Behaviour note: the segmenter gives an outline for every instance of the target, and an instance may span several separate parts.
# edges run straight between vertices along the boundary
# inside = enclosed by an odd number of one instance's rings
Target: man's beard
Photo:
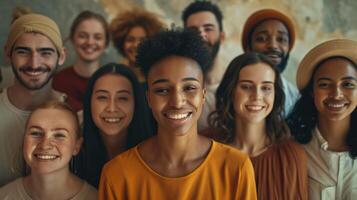
[[[208,69],[207,71],[210,71],[212,68],[214,64],[214,61],[219,51],[220,47],[220,42],[218,39],[218,41],[211,45],[212,44],[207,43],[208,46],[210,50],[211,56],[211,64]]]
[[[56,67],[52,70],[50,68],[46,67],[37,67],[36,69],[31,67],[20,67],[18,70],[20,71],[19,73],[11,63],[13,72],[16,78],[16,80],[18,80],[22,86],[29,90],[38,90],[42,88],[46,85],[48,84],[48,83],[52,78],[54,74]],[[22,73],[31,72],[41,72],[48,73],[47,76],[46,80],[45,80],[41,83],[37,85],[33,85],[33,86],[26,82],[19,74],[21,71]]]
[[[288,62],[289,56],[290,54],[289,53],[285,55],[280,63],[276,66],[279,72],[280,73],[284,73],[282,72],[286,69]]]

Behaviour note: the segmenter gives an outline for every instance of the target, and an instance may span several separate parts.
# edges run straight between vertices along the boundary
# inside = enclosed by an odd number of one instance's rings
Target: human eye
[[[100,101],[104,101],[108,99],[109,98],[105,95],[97,95],[95,99]]]
[[[267,36],[263,35],[258,35],[253,39],[257,42],[263,42],[267,41]]]
[[[320,82],[316,85],[320,88],[323,89],[328,88],[330,84],[327,82]]]
[[[19,49],[15,50],[15,53],[19,55],[25,56],[30,54],[30,51],[25,49]]]
[[[169,91],[169,89],[165,88],[156,88],[153,90],[155,94],[164,95],[166,95]]]
[[[53,55],[53,52],[48,50],[44,51],[41,51],[41,56],[45,57],[49,57]]]
[[[43,134],[41,131],[37,130],[31,130],[30,129],[29,134],[31,137],[38,138],[42,136]]]
[[[67,137],[65,133],[61,132],[55,132],[53,136],[54,136],[54,138],[62,140],[66,138]]]
[[[261,88],[263,92],[268,93],[269,93],[273,90],[273,86],[269,85],[263,85]]]
[[[120,101],[126,101],[124,102],[129,101],[129,96],[123,95],[122,96],[118,96],[117,99]]]
[[[281,43],[285,43],[283,44],[288,43],[288,37],[286,36],[279,36],[277,39],[278,42]]]
[[[347,82],[343,82],[342,85],[344,88],[351,89],[355,89],[356,87],[356,83],[352,81],[345,81]]]
[[[243,83],[241,85],[240,83],[240,88],[244,90],[251,90],[252,89],[252,85],[251,84]]]
[[[184,86],[183,90],[187,92],[194,92],[199,88],[197,86],[193,85],[188,85]]]

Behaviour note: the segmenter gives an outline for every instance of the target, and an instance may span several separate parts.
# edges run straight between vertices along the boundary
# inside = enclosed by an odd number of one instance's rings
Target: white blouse
[[[314,200],[357,200],[357,160],[354,160],[350,157],[348,152],[334,152],[328,150],[328,143],[322,136],[317,127],[316,127],[313,132],[312,140],[306,145],[304,145],[308,158],[309,193],[309,199]]]

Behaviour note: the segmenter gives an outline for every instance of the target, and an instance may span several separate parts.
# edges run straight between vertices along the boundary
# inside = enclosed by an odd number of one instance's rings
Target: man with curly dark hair
[[[198,31],[203,39],[207,43],[210,48],[212,59],[212,64],[206,73],[206,79],[205,81],[207,93],[206,98],[206,102],[203,108],[202,114],[200,119],[198,123],[199,125],[199,130],[203,130],[203,129],[208,127],[208,123],[207,119],[209,114],[215,109],[215,99],[214,95],[220,81],[223,76],[225,69],[220,64],[219,56],[217,56],[219,51],[221,42],[223,42],[225,38],[225,34],[223,30],[223,22],[222,24],[223,17],[222,13],[218,6],[208,1],[194,1],[185,8],[182,14],[182,18],[183,22],[185,28],[194,29]]]
[[[254,172],[250,161],[247,155],[235,149],[207,138],[198,134],[197,127],[197,122],[200,115],[205,98],[205,88],[204,79],[205,73],[210,65],[210,52],[207,46],[196,31],[188,30],[174,30],[161,33],[145,41],[139,46],[137,60],[147,79],[148,88],[147,95],[149,104],[157,123],[157,132],[154,136],[114,158],[105,165],[102,172],[99,190],[99,198],[108,200],[115,199],[198,199],[256,199]]]

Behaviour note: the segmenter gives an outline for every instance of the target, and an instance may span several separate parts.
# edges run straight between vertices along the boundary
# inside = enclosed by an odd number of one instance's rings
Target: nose
[[[255,87],[252,91],[252,96],[253,100],[258,100],[262,98],[262,91],[257,87]]]
[[[52,146],[51,142],[52,142],[51,138],[47,137],[43,137],[41,141],[38,146],[40,146],[38,147],[44,150],[47,150],[52,148]]]
[[[96,42],[93,36],[89,36],[87,40],[87,43],[90,45],[94,44]]]
[[[332,91],[330,95],[330,97],[337,99],[339,99],[343,97],[343,93],[340,87],[336,86],[335,86]]]
[[[203,39],[203,40],[207,41],[207,34],[204,29],[205,28],[199,28],[198,30],[200,35]]]
[[[269,40],[269,44],[268,42],[269,48],[274,49],[278,49],[279,47],[279,45],[275,38],[271,37]]]
[[[107,110],[109,112],[113,112],[117,111],[117,109],[116,102],[114,98],[111,98],[107,103],[106,111]]]
[[[30,67],[35,68],[39,66],[40,66],[40,58],[39,53],[35,52],[34,53],[33,52],[29,58],[28,63],[28,64]]]
[[[181,93],[183,92],[178,91],[174,91],[171,96],[169,102],[169,103],[171,107],[179,109],[180,108],[183,106],[186,100],[186,98],[184,94]]]

